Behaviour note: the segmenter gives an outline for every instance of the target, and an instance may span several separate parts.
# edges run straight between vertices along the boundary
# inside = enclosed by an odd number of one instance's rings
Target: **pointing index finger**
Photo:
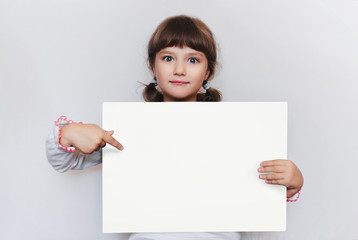
[[[111,145],[120,150],[123,150],[123,146],[113,137],[108,133],[106,131],[103,138],[103,140],[106,142]]]

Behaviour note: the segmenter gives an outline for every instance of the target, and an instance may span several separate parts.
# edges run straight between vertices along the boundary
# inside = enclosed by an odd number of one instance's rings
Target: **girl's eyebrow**
[[[188,55],[192,55],[197,56],[195,55],[203,57],[206,55],[198,51],[196,52],[189,52]]]
[[[164,51],[160,51],[159,54],[174,54],[174,52],[169,51],[165,50]]]

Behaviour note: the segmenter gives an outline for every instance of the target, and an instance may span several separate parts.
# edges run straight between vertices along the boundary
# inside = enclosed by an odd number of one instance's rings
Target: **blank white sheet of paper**
[[[261,161],[287,158],[287,102],[140,102],[130,103],[103,103],[103,129],[114,130],[114,137],[125,147],[122,152],[108,144],[103,150],[103,231],[107,233],[148,232],[199,232],[286,231],[286,187],[267,184],[259,178],[258,168]]]

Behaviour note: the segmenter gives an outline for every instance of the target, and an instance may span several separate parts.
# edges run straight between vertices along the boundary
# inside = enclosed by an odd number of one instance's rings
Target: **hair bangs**
[[[207,52],[208,48],[208,42],[205,35],[199,31],[198,27],[193,22],[186,19],[177,19],[177,21],[173,21],[169,23],[165,30],[161,34],[161,35],[158,39],[157,48],[156,50],[157,52],[164,48],[169,47],[179,47],[181,48],[185,47],[189,47],[193,49],[198,51]]]

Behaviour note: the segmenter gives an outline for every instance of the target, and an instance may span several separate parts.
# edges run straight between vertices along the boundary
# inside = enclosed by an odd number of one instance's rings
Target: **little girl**
[[[221,101],[221,93],[208,85],[215,73],[217,62],[216,42],[210,29],[199,19],[182,15],[168,18],[161,23],[151,37],[148,46],[148,60],[150,69],[154,76],[154,81],[145,87],[143,95],[146,102],[170,101]],[[114,131],[106,131],[94,124],[87,124],[75,123],[62,116],[55,122],[55,126],[46,143],[47,157],[52,166],[59,172],[64,172],[71,169],[83,169],[101,163],[102,159],[101,149],[108,143],[120,150],[124,149],[122,144],[112,137]],[[301,172],[292,161],[281,159],[262,162],[258,169],[260,173],[259,178],[264,180],[269,184],[283,185],[287,187],[287,201],[296,201],[303,183],[303,178]],[[185,239],[199,239],[236,240],[240,239],[240,234],[235,232],[226,233],[136,233],[131,235],[129,240],[153,240],[170,239],[174,240]]]

